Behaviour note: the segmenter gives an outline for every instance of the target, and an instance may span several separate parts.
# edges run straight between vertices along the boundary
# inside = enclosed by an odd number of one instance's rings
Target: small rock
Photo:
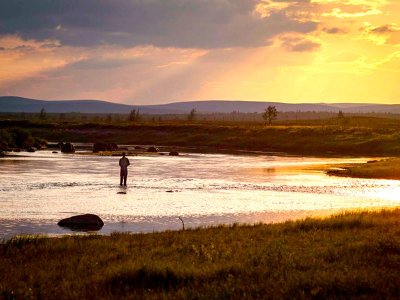
[[[116,193],[118,194],[128,194],[126,192],[122,191],[118,192]]]
[[[34,147],[29,147],[27,150],[27,152],[35,152],[36,151]]]
[[[59,152],[55,151],[52,151],[53,154],[57,154]]]
[[[175,191],[171,190],[169,190],[165,192],[169,193],[173,193]]]
[[[170,153],[169,151],[169,156],[179,156],[179,153],[176,151],[171,151]]]
[[[59,226],[68,228],[72,230],[81,231],[96,231],[101,229],[104,225],[104,223],[99,216],[92,214],[84,214],[82,215],[72,216],[72,217],[60,220],[58,223]]]
[[[159,149],[153,146],[152,146],[148,148],[147,151],[148,152],[154,152],[152,153],[156,152],[159,152]]]

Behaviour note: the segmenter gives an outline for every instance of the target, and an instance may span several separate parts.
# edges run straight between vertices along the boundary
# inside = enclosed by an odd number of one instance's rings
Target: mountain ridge
[[[341,110],[346,113],[366,113],[370,112],[381,113],[400,113],[400,104],[350,103],[295,103],[273,102],[250,101],[236,100],[209,100],[189,101],[173,102],[165,104],[147,105],[131,105],[112,102],[101,100],[45,100],[33,99],[15,96],[0,96],[0,112],[11,112],[15,113],[19,112],[32,113],[38,112],[43,108],[49,113],[98,113],[102,114],[107,113],[128,113],[133,109],[139,109],[141,113],[150,114],[182,114],[187,113],[194,108],[200,113],[228,113],[235,111],[246,113],[262,112],[268,105],[272,105],[276,107],[278,111],[285,112],[305,111],[328,112],[337,112]]]

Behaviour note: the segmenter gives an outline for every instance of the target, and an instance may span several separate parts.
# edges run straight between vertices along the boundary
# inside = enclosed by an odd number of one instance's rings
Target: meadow
[[[35,237],[17,237],[0,245],[0,264],[3,270],[0,274],[0,298],[5,299],[122,299],[266,299],[394,299],[400,297],[400,209],[375,212],[359,212],[342,214],[325,219],[309,219],[278,224],[245,226],[238,225],[180,231],[145,234],[113,234],[109,236],[70,236],[59,238]]]
[[[254,151],[271,152],[278,152],[297,155],[332,156],[400,156],[400,119],[359,116],[340,119],[335,118],[310,120],[291,120],[275,121],[272,126],[254,122],[194,121],[190,122],[186,120],[165,121],[111,122],[91,122],[73,121],[63,122],[51,120],[6,120],[0,121],[0,129],[7,130],[14,128],[22,128],[34,136],[54,142],[64,141],[77,142],[112,142],[120,144],[147,145],[157,145],[185,147],[193,151],[216,152]]]

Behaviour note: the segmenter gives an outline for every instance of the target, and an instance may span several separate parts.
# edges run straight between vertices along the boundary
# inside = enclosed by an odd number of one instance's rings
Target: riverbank
[[[390,159],[377,160],[373,160],[366,163],[359,164],[345,165],[341,165],[337,166],[337,168],[327,171],[327,174],[335,176],[351,177],[356,178],[366,178],[387,179],[400,180],[400,158],[388,158]]]
[[[77,236],[58,238],[16,238],[0,246],[0,264],[6,272],[0,272],[0,295],[4,298],[32,298],[53,299],[80,298],[113,299],[117,298],[166,299],[181,299],[185,298],[210,299],[239,298],[243,299],[322,298],[350,298],[377,299],[398,298],[400,294],[400,240],[399,235],[400,209],[390,211],[349,213],[321,220],[315,219],[271,225],[236,226],[145,234],[113,234],[109,236]]]
[[[198,150],[205,153],[233,153],[243,151],[249,151],[267,153],[283,153],[294,155],[327,157],[332,156],[400,156],[400,123],[393,120],[370,118],[352,118],[344,125],[323,124],[310,121],[297,124],[292,123],[269,126],[258,124],[215,123],[205,122],[144,122],[131,124],[127,123],[106,124],[102,123],[70,123],[45,121],[41,122],[25,121],[0,121],[0,128],[23,128],[30,131],[32,135],[51,141],[90,142],[88,143],[100,142],[136,145],[160,145],[172,148],[181,147]]]

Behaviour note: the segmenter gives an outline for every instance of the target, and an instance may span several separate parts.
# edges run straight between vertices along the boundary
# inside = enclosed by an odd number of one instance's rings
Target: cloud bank
[[[24,39],[45,40],[59,40],[63,45],[76,46],[120,45],[126,47],[149,45],[160,47],[193,48],[212,49],[210,48],[252,47],[263,46],[269,43],[274,36],[287,32],[307,33],[316,29],[317,24],[312,21],[301,21],[293,19],[281,11],[274,12],[267,16],[262,16],[255,11],[258,1],[254,0],[150,0],[146,1],[138,0],[37,0],[33,1],[1,0],[0,5],[0,35],[16,34]]]

